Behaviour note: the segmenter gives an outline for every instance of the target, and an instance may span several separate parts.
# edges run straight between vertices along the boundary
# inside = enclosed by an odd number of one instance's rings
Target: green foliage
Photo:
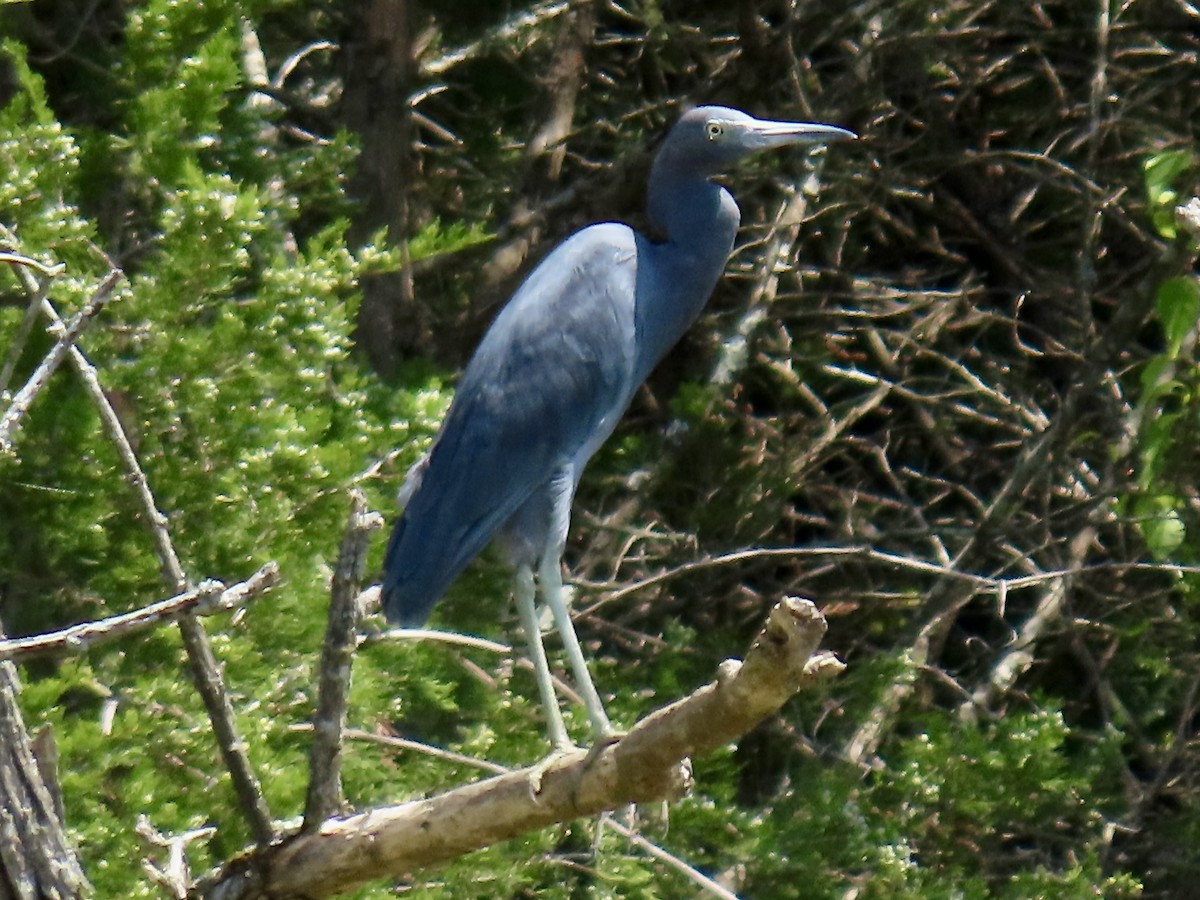
[[[1106,897],[1132,897],[1141,893],[1136,880],[1122,875],[1107,878],[1101,854],[1108,819],[1093,799],[1106,795],[1120,749],[1117,735],[1095,744],[1075,747],[1062,716],[1043,704],[1041,709],[985,724],[960,724],[936,716],[912,724],[915,734],[895,741],[883,751],[884,767],[865,775],[806,759],[795,771],[784,802],[771,809],[767,826],[775,849],[753,879],[748,895],[780,897],[837,897],[854,890],[858,896],[884,898],[1094,896],[1098,887]],[[1020,859],[1012,868],[992,868],[993,860]]]
[[[30,69],[23,48],[11,39],[0,42],[0,53],[13,69],[18,87],[12,100],[0,110],[0,169],[5,175],[0,181],[0,208],[5,212],[0,224],[17,233],[36,258],[44,262],[61,262],[67,266],[66,278],[60,279],[60,296],[71,303],[81,300],[89,275],[102,271],[94,254],[88,250],[88,241],[95,237],[92,227],[71,201],[78,176],[80,151],[77,142],[58,122],[49,108],[42,79]],[[0,285],[8,289],[17,287],[17,278],[6,269],[0,276]],[[1,314],[11,318],[14,311],[5,308]]]

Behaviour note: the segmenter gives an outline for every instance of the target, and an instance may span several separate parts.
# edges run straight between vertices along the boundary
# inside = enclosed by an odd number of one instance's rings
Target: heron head
[[[691,109],[673,126],[659,152],[660,159],[673,165],[694,169],[705,174],[717,174],[742,159],[764,150],[796,144],[819,143],[857,138],[856,134],[846,129],[826,124],[761,120],[735,109],[715,106],[704,106]]]

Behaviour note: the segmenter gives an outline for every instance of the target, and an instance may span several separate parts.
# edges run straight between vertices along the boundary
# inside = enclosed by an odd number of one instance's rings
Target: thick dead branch
[[[558,30],[551,70],[542,85],[540,123],[524,147],[525,167],[520,179],[522,185],[508,218],[513,223],[525,221],[531,224],[499,242],[480,269],[484,297],[502,286],[512,287],[511,281],[527,263],[544,237],[543,230],[546,197],[559,184],[566,155],[566,142],[571,132],[585,69],[585,54],[595,34],[596,16],[591,3],[573,4],[564,3],[549,12],[566,14]]]
[[[689,758],[707,754],[741,737],[806,685],[838,673],[844,666],[829,653],[814,655],[827,625],[811,602],[789,597],[776,606],[743,662],[729,660],[722,664],[717,680],[643,719],[623,739],[593,754],[583,749],[557,759],[544,770],[538,795],[531,790],[532,768],[497,776],[432,797],[325,822],[317,832],[292,837],[266,851],[256,851],[200,883],[193,896],[225,900],[233,898],[317,898],[348,891],[368,881],[395,876],[446,861],[531,830],[640,802],[650,802],[675,797],[688,788]]]
[[[559,182],[566,151],[565,142],[571,131],[584,72],[586,51],[594,38],[595,26],[595,9],[591,3],[572,4],[555,42],[554,57],[544,83],[544,119],[525,147],[528,170],[526,178],[538,186]],[[539,165],[539,157],[545,158]]]
[[[97,643],[108,641],[163,623],[185,613],[203,616],[229,611],[263,594],[278,582],[279,572],[277,564],[273,562],[265,565],[249,578],[228,588],[218,580],[203,581],[198,587],[130,612],[95,621],[82,623],[53,632],[12,639],[0,640],[0,659],[21,661],[27,658],[48,655],[71,655],[84,652]]]
[[[380,374],[394,373],[400,358],[411,349],[429,345],[431,332],[427,307],[417,303],[408,245],[413,229],[411,195],[419,170],[415,167],[413,118],[409,98],[415,85],[418,45],[413,4],[399,0],[361,0],[349,20],[353,24],[341,42],[344,73],[337,117],[360,135],[360,151],[349,187],[361,202],[349,239],[360,242],[383,227],[400,255],[400,265],[395,271],[370,273],[361,280],[362,299],[358,309],[356,341]]]

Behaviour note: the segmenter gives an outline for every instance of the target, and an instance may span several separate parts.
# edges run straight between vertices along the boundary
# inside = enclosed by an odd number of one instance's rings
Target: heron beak
[[[747,126],[763,150],[765,149],[801,143],[825,143],[836,141],[857,139],[858,135],[851,131],[837,126],[815,123],[805,123],[756,120]]]

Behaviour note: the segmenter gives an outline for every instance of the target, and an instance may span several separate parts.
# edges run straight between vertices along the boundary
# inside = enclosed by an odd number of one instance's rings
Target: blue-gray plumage
[[[570,236],[537,267],[497,317],[469,363],[430,453],[410,471],[400,494],[404,510],[393,531],[386,554],[382,597],[386,616],[408,627],[422,624],[447,587],[491,540],[498,537],[517,573],[516,597],[533,658],[552,741],[558,749],[569,745],[542,648],[535,610],[534,571],[562,637],[597,739],[613,734],[590,678],[561,595],[561,557],[566,538],[572,497],[587,461],[610,434],[639,385],[700,314],[732,252],[740,215],[732,195],[710,179],[744,157],[775,146],[852,138],[854,133],[829,125],[764,121],[723,107],[700,107],[686,112],[668,134],[651,166],[647,209],[658,242],[616,222],[593,225]]]

